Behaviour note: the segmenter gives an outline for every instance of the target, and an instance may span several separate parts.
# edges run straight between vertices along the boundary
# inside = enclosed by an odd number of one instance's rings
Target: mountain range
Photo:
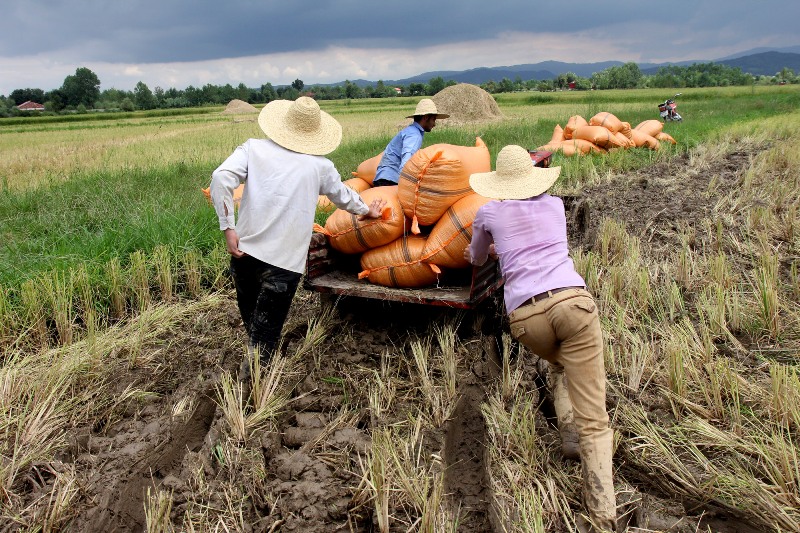
[[[564,73],[571,72],[581,77],[588,78],[594,73],[615,66],[620,66],[626,63],[619,61],[608,61],[592,63],[571,63],[555,61],[545,61],[539,63],[492,67],[481,67],[458,71],[434,71],[422,73],[408,78],[395,80],[384,80],[385,85],[407,85],[411,83],[428,83],[432,78],[441,77],[446,81],[452,80],[460,83],[481,84],[490,81],[500,82],[504,77],[514,81],[517,77],[523,80],[551,80]],[[755,48],[722,58],[711,60],[694,60],[671,63],[637,63],[643,74],[651,75],[657,73],[658,69],[669,65],[688,66],[697,63],[707,63],[711,62],[732,67],[739,67],[744,72],[754,75],[774,75],[784,68],[791,68],[796,74],[800,74],[800,45],[783,48]],[[359,79],[349,81],[359,86],[373,85],[377,82]],[[343,85],[345,81],[329,85]]]

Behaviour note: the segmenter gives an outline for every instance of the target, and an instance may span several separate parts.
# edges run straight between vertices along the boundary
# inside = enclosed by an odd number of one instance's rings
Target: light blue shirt
[[[398,133],[389,143],[386,148],[376,171],[375,180],[383,179],[398,185],[400,172],[407,162],[421,147],[423,142],[424,132],[423,128],[418,123],[414,122]]]

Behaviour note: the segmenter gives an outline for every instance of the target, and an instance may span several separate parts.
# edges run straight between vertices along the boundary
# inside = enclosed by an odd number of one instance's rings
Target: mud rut
[[[144,503],[148,487],[173,492],[172,520],[177,527],[190,504],[187,500],[199,471],[209,480],[206,490],[208,508],[224,509],[225,476],[236,478],[236,472],[225,473],[213,450],[224,430],[214,388],[224,370],[234,374],[242,352],[242,333],[234,300],[204,316],[176,326],[174,335],[148,348],[163,358],[157,376],[120,375],[117,393],[146,382],[159,396],[125,402],[101,420],[67,433],[68,449],[48,467],[54,471],[71,464],[78,474],[79,493],[69,531],[144,531]],[[277,432],[262,435],[259,443],[248,445],[265,471],[264,480],[236,479],[249,503],[244,518],[245,530],[322,532],[339,531],[379,531],[369,504],[353,502],[353,492],[360,479],[355,473],[358,458],[369,446],[372,423],[361,392],[333,378],[357,370],[369,373],[380,368],[382,354],[406,343],[409,335],[422,333],[436,318],[414,311],[391,316],[386,310],[348,313],[347,308],[321,350],[319,366],[309,360],[289,411],[281,418]],[[487,430],[479,408],[496,373],[497,351],[493,342],[477,342],[481,335],[473,331],[459,331],[461,342],[480,347],[468,359],[458,387],[460,398],[454,417],[446,425],[440,440],[449,503],[462,510],[459,531],[481,533],[500,531],[492,525],[487,473],[486,448]],[[669,169],[652,169],[627,189],[595,187],[573,219],[570,241],[590,248],[600,211],[625,221],[627,212],[639,211],[641,215],[631,222],[633,231],[650,231],[659,242],[659,228],[678,219],[699,218],[708,207],[692,203],[697,196],[687,186],[680,196],[658,183],[680,169],[680,160]],[[319,311],[319,295],[300,292],[296,298],[288,326],[288,350],[303,337],[305,321]],[[28,482],[30,501],[49,493],[53,481],[46,468],[39,468]],[[743,524],[730,523],[724,513],[712,511],[703,524],[715,531],[756,531]],[[744,160],[753,154],[731,153],[721,174],[734,184]],[[354,416],[333,425],[343,405],[357,405]],[[191,409],[179,416],[172,413],[177,400],[189,398]],[[674,524],[687,514],[678,505],[664,520]],[[669,501],[668,495],[646,494],[649,503]],[[390,531],[405,531],[409,524],[398,524]],[[646,473],[641,473],[642,490],[646,490]],[[666,236],[661,241],[665,247],[671,244]],[[16,530],[7,524],[0,531]],[[548,414],[545,400],[542,413]]]

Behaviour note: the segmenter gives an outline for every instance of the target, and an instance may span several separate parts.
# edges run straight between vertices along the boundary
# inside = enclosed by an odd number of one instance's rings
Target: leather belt
[[[531,304],[541,301],[550,297],[560,292],[573,289],[586,289],[582,286],[568,286],[554,289],[535,295],[529,299],[526,303]]]

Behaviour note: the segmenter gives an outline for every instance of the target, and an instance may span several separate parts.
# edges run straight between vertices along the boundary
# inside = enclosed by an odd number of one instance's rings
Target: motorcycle
[[[677,106],[674,99],[683,93],[678,93],[671,98],[666,100],[658,105],[658,108],[660,112],[660,117],[665,121],[681,121],[682,119],[681,115],[676,111]]]

